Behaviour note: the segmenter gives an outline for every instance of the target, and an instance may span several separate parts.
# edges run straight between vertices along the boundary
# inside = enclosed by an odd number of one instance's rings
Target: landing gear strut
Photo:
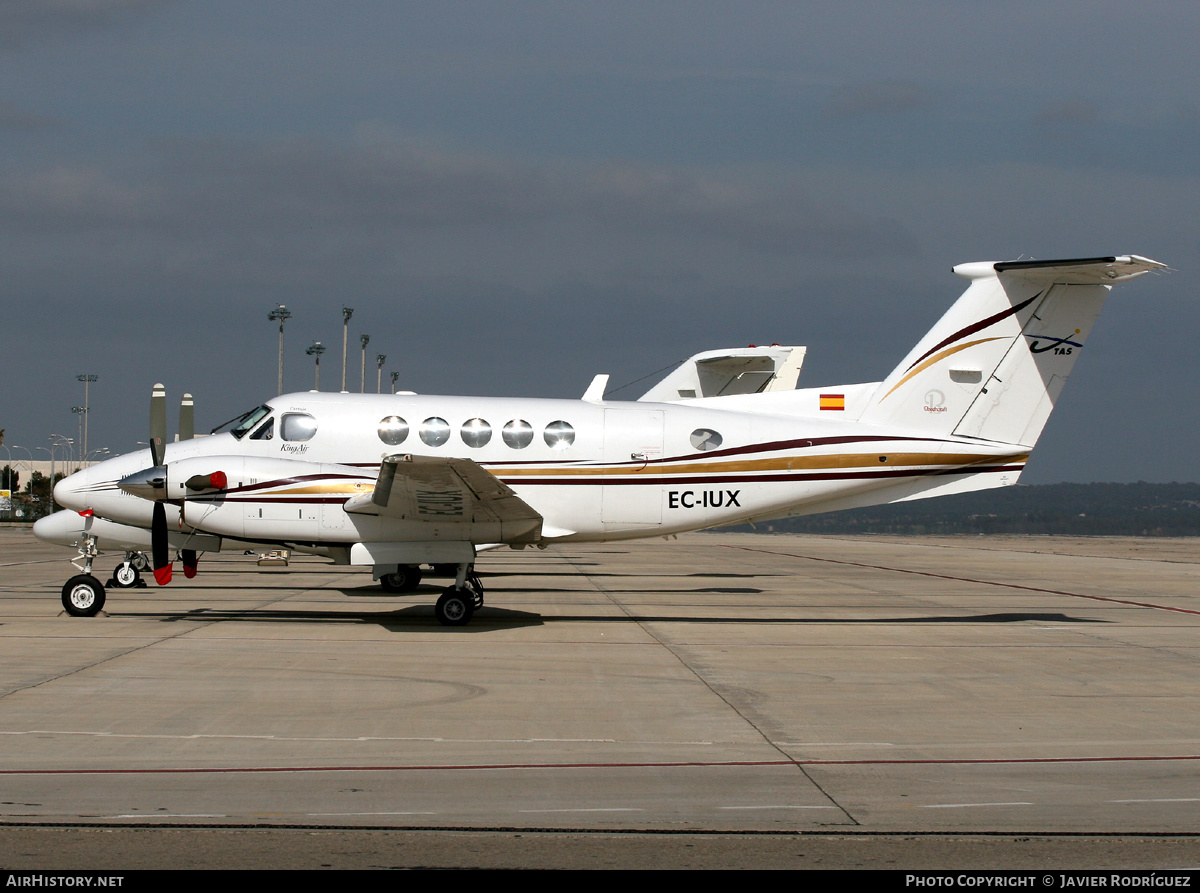
[[[105,591],[103,583],[91,574],[93,560],[98,554],[95,537],[89,533],[85,533],[76,558],[72,561],[82,573],[70,578],[62,589],[62,604],[67,613],[72,616],[88,617],[97,615],[105,603]]]

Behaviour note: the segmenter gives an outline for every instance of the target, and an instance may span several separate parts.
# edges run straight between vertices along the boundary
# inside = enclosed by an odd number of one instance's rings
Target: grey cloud
[[[0,100],[0,129],[20,131],[41,131],[53,129],[61,126],[61,122],[53,117],[42,115],[27,109],[14,102],[4,100]]]
[[[1093,124],[1099,122],[1099,112],[1096,104],[1084,98],[1077,97],[1044,105],[1036,114],[1033,120],[1036,125],[1048,127],[1066,127]]]
[[[843,85],[834,90],[825,108],[826,115],[832,118],[853,118],[908,111],[927,105],[929,100],[925,90],[912,80],[894,79]]]
[[[791,184],[753,185],[734,178],[650,165],[584,163],[537,165],[397,143],[347,148],[325,142],[294,140],[260,145],[176,141],[161,147],[158,165],[116,175],[92,168],[59,168],[0,182],[0,221],[72,231],[106,226],[139,228],[185,236],[236,231],[261,239],[272,233],[319,232],[332,239],[389,230],[399,235],[449,228],[503,235],[512,230],[573,223],[620,234],[649,234],[713,239],[739,248],[772,253],[832,254],[841,257],[914,252],[914,240],[895,222],[819,205]]]
[[[30,41],[56,34],[84,31],[107,26],[136,15],[145,13],[174,0],[0,0],[0,47],[18,47]]]

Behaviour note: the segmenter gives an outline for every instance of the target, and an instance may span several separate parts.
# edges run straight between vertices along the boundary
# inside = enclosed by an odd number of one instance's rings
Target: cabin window
[[[463,423],[460,432],[461,438],[466,445],[472,448],[480,448],[484,446],[490,441],[492,434],[492,427],[487,421],[480,418],[475,418]]]
[[[317,424],[315,419],[312,415],[297,413],[291,413],[282,415],[281,422],[281,435],[283,440],[295,442],[306,441],[312,438],[316,434]]]
[[[556,420],[547,425],[544,432],[544,439],[547,445],[553,449],[565,449],[573,443],[575,436],[574,428],[567,422],[562,420]]]
[[[502,437],[506,445],[513,449],[523,449],[529,446],[533,439],[534,433],[532,426],[526,421],[522,419],[516,419],[508,422],[502,429]]]
[[[446,420],[438,417],[430,417],[423,421],[420,430],[420,439],[427,445],[433,447],[440,446],[446,443],[450,436],[451,430]]]
[[[250,440],[269,440],[273,438],[274,419],[271,418],[250,435]]]
[[[383,418],[380,422],[378,428],[378,435],[381,441],[389,445],[397,445],[402,443],[407,437],[409,433],[408,423],[401,417],[393,415]]]
[[[693,431],[690,436],[690,441],[693,447],[699,451],[707,451],[714,450],[720,447],[723,441],[722,435],[712,429],[700,428]]]

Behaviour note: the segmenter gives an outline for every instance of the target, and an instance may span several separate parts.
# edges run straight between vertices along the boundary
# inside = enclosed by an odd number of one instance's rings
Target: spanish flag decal
[[[844,394],[819,394],[819,409],[823,411],[828,410],[843,411],[845,408],[845,401]]]

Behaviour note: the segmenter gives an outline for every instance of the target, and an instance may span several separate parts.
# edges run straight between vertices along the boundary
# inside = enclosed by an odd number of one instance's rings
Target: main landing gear
[[[396,571],[383,574],[378,578],[383,591],[397,593],[410,592],[416,589],[421,582],[422,574],[420,567],[415,565],[398,565]]]
[[[446,588],[435,604],[435,616],[441,625],[452,626],[462,626],[468,624],[475,611],[484,605],[483,588],[480,578],[472,569],[466,575],[464,583],[461,587],[456,584]]]
[[[481,580],[472,565],[434,564],[432,576],[455,576],[455,583],[444,590],[436,602],[434,612],[439,623],[449,626],[462,626],[468,624],[474,613],[484,605],[484,590]],[[404,593],[416,590],[422,579],[422,569],[416,565],[397,565],[395,569],[379,574],[378,579],[383,590],[392,593]]]

